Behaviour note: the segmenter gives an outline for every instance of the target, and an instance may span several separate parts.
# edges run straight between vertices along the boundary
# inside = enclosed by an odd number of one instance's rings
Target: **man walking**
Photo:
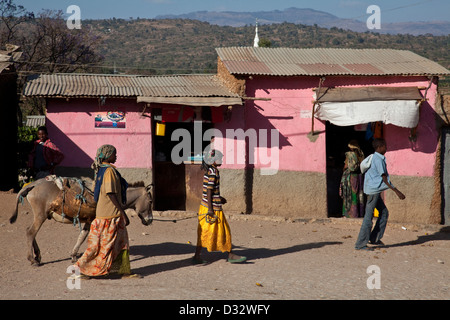
[[[355,249],[360,250],[373,250],[367,246],[368,243],[380,245],[386,227],[389,213],[380,194],[389,188],[395,192],[399,199],[403,200],[405,199],[405,195],[393,186],[390,180],[386,165],[386,159],[384,155],[387,149],[385,139],[375,139],[373,142],[373,148],[376,150],[372,157],[372,161],[370,167],[365,174],[364,181],[364,192],[367,196],[367,199],[365,213],[358,238],[355,245]],[[372,221],[375,207],[378,211],[380,213],[375,226],[372,231]]]

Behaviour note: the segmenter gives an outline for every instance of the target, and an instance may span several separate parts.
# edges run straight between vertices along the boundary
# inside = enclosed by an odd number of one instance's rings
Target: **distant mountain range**
[[[386,34],[405,34],[418,35],[431,34],[437,36],[446,35],[450,34],[450,21],[415,22],[383,23],[381,16],[381,29],[377,30],[369,30],[366,25],[366,21],[361,21],[354,19],[343,19],[328,13],[311,9],[289,8],[282,11],[278,10],[270,11],[246,12],[238,12],[226,11],[222,12],[208,11],[200,11],[178,15],[160,15],[154,19],[186,19],[197,20],[220,26],[229,26],[238,27],[248,25],[255,25],[256,18],[259,24],[276,24],[286,22],[307,25],[315,25],[325,28],[330,28],[334,27],[357,32],[362,32],[371,31]]]

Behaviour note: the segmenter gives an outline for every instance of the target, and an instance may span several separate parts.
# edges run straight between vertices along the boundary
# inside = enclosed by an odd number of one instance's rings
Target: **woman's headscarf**
[[[111,145],[105,144],[98,148],[95,159],[91,166],[91,167],[94,171],[94,181],[96,181],[96,177],[99,169],[102,163],[103,162],[109,158],[116,151],[115,147]]]
[[[351,140],[348,145],[348,146],[350,149],[350,150],[354,151],[357,157],[359,162],[361,162],[363,159],[364,161],[364,154],[361,149],[358,143],[359,142],[355,140]]]
[[[219,150],[213,149],[211,149],[206,151],[203,157],[202,166],[203,169],[206,170],[212,165],[216,162],[218,163],[222,161],[223,155]]]

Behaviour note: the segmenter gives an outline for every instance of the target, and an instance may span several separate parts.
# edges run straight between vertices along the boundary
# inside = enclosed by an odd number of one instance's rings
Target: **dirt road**
[[[196,243],[196,219],[188,219],[175,223],[155,221],[152,226],[143,226],[137,217],[132,217],[128,229],[130,241],[131,264],[133,271],[144,276],[140,279],[101,279],[81,280],[79,288],[68,286],[66,269],[71,266],[69,255],[78,235],[78,228],[71,225],[63,225],[52,220],[46,221],[39,232],[37,240],[41,250],[43,264],[39,267],[32,267],[26,258],[26,242],[25,231],[32,221],[29,204],[19,205],[19,216],[16,224],[10,224],[8,220],[14,207],[16,194],[0,193],[0,242],[2,246],[0,253],[0,299],[38,300],[42,299],[71,300],[117,299],[199,300],[204,299],[233,300],[366,299],[450,299],[450,233],[441,226],[421,226],[389,224],[383,240],[386,246],[371,252],[354,251],[354,243],[359,231],[361,220],[337,219],[325,219],[321,221],[286,220],[278,218],[236,215],[228,214],[236,253],[248,257],[248,262],[241,265],[233,265],[225,261],[225,254],[204,252],[204,258],[210,261],[205,265],[192,265],[191,261]],[[171,213],[172,218],[188,217],[188,213]]]

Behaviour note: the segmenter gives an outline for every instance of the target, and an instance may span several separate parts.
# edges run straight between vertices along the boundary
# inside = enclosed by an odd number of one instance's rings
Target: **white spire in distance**
[[[259,42],[258,31],[258,27],[257,18],[256,21],[255,35],[254,42],[254,47],[259,47]]]

